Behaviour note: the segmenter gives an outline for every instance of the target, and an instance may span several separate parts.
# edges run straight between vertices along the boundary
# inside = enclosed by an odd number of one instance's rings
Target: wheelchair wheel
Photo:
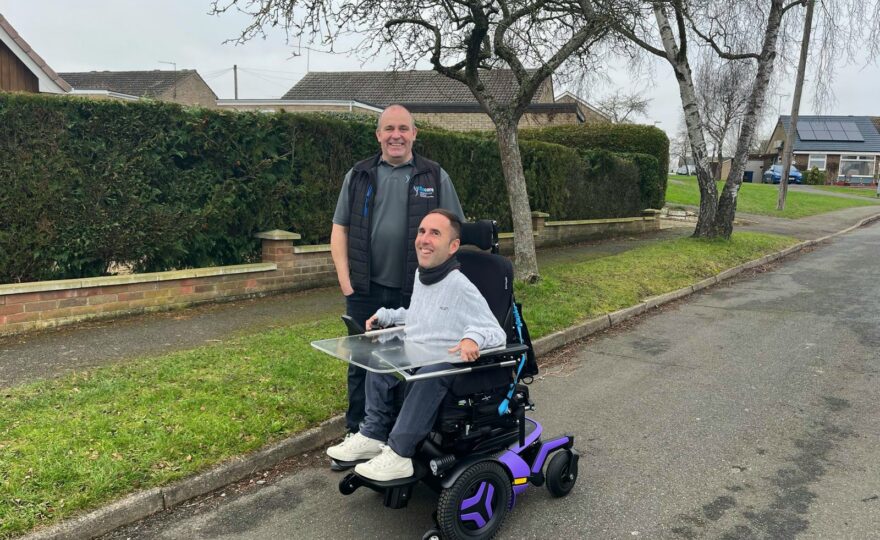
[[[547,467],[545,476],[547,488],[554,497],[562,497],[567,495],[573,487],[576,481],[578,473],[578,466],[570,451],[566,450],[556,453],[550,461]]]
[[[439,527],[443,538],[451,540],[466,539],[492,539],[500,528],[508,510],[512,494],[510,479],[501,464],[493,461],[481,461],[466,469],[450,488],[444,490],[441,494],[438,505],[437,515]]]

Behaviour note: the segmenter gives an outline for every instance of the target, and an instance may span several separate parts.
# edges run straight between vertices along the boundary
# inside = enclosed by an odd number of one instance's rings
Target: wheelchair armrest
[[[523,344],[515,344],[483,351],[482,350],[480,358],[473,362],[463,362],[453,363],[451,369],[422,374],[417,373],[409,377],[407,381],[412,381],[469,373],[498,368],[515,366],[519,361],[522,354],[528,350],[528,346]]]

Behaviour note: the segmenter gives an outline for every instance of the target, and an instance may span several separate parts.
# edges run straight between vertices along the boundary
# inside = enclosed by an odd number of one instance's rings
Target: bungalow
[[[30,46],[17,32],[7,20],[0,13],[0,91],[63,94],[70,92],[71,88]]]
[[[73,87],[73,94],[96,99],[132,100],[149,99],[174,102],[179,104],[212,108],[216,107],[217,96],[196,70],[111,71],[67,72],[59,74]]]
[[[880,166],[880,118],[865,116],[800,116],[792,148],[794,165],[803,172],[815,168],[825,173],[827,183],[834,183],[848,185],[876,185]],[[790,145],[790,116],[781,116],[768,143],[764,153],[780,155],[782,149]]]
[[[390,72],[309,72],[279,100],[218,100],[218,107],[245,110],[304,112],[327,111],[346,111],[378,115],[385,106],[396,103],[406,106],[416,119],[447,129],[459,131],[476,130],[491,130],[495,127],[466,85],[430,70]],[[548,79],[542,84],[520,122],[520,128],[608,121],[607,117],[583,100],[567,92],[555,100],[552,81]],[[484,84],[501,100],[511,100],[518,86],[511,70],[490,70],[480,73]]]

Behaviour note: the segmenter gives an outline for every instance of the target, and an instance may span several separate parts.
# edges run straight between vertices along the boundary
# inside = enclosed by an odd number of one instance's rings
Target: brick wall
[[[157,97],[164,101],[169,101],[185,105],[206,107],[207,108],[216,108],[217,97],[211,89],[197,74],[193,73],[165,92]]]
[[[494,130],[495,127],[489,116],[481,112],[472,113],[414,113],[413,115],[417,123],[422,122],[427,122],[432,125],[455,131],[472,131],[476,130],[485,131]],[[544,127],[554,125],[571,125],[580,123],[575,113],[555,113],[545,114],[525,113],[517,126],[521,128]]]
[[[0,285],[0,335],[17,334],[32,330],[59,326],[86,320],[181,308],[205,302],[215,302],[336,285],[336,275],[328,245],[293,247],[300,235],[283,231],[272,231],[258,235],[262,240],[262,263],[154,273]],[[617,235],[631,234],[659,229],[659,219],[654,215],[638,218],[552,222],[546,221],[548,215],[536,211],[533,215],[536,247],[558,246]],[[501,253],[513,254],[512,233],[501,234],[500,243]]]

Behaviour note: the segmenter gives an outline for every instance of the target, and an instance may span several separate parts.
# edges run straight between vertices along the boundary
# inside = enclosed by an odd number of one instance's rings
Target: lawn
[[[737,212],[765,215],[795,219],[852,207],[873,205],[878,203],[868,200],[862,201],[818,194],[788,191],[785,210],[781,212],[776,210],[778,191],[778,185],[743,183],[738,195]],[[666,195],[667,204],[677,204],[699,206],[699,191],[695,177],[690,176],[670,175]],[[723,187],[723,182],[718,182],[719,195]]]
[[[133,491],[159,486],[205,469],[232,456],[246,453],[305,429],[344,410],[345,365],[310,348],[309,341],[343,334],[342,324],[332,316],[234,339],[221,343],[4,390],[0,403],[0,538],[7,538],[101,505]],[[620,254],[592,260],[549,264],[542,268],[544,279],[537,285],[516,284],[518,299],[524,303],[524,315],[535,338],[606,312],[613,311],[714,275],[727,268],[794,244],[795,239],[754,233],[735,233],[731,241],[686,239],[660,241]]]
[[[825,191],[855,195],[868,198],[876,198],[876,188],[856,188],[844,186],[827,186],[823,185],[821,186],[812,186],[812,187]]]

